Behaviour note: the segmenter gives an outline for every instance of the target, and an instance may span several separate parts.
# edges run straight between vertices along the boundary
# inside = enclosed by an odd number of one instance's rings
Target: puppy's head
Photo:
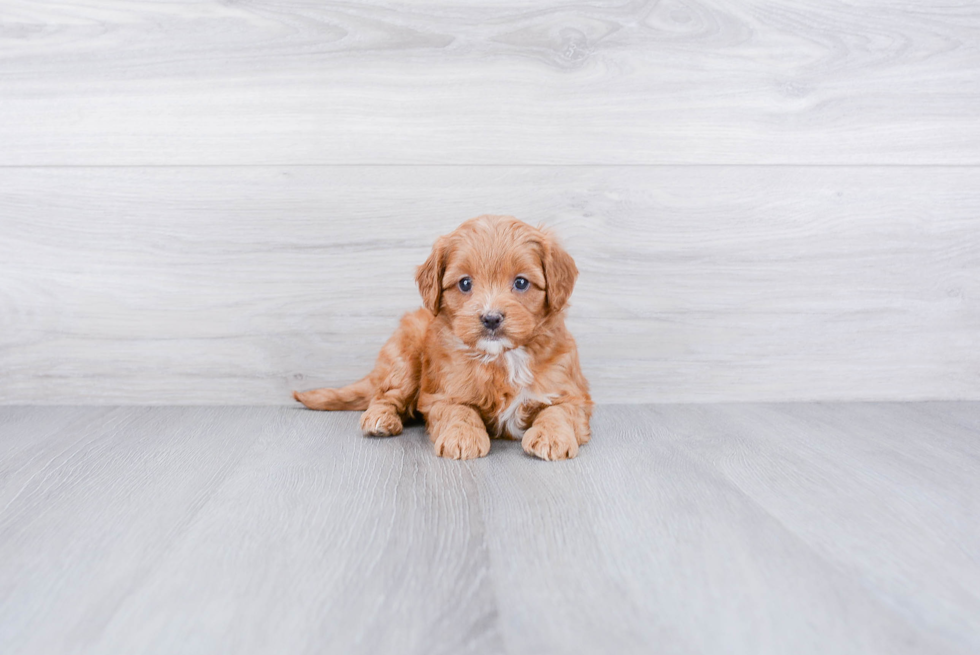
[[[434,314],[445,313],[450,319],[453,332],[465,345],[493,355],[525,344],[543,319],[563,309],[572,291],[578,272],[573,260],[549,233],[526,224],[512,217],[487,215],[468,220],[450,234],[437,239],[430,257],[418,268],[416,278],[425,306]]]

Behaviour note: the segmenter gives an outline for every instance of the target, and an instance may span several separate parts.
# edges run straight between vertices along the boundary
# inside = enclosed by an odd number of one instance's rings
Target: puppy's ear
[[[424,306],[435,315],[438,314],[441,305],[442,285],[442,278],[445,271],[445,259],[448,248],[447,238],[443,236],[435,242],[432,252],[425,262],[416,269],[416,282],[423,300]]]
[[[578,270],[571,256],[560,246],[555,238],[549,234],[544,244],[544,270],[546,282],[546,300],[551,311],[557,312],[564,308],[568,299],[572,292],[578,274]]]

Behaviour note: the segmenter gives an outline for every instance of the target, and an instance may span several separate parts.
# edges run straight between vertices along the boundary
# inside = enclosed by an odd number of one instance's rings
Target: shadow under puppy
[[[575,341],[564,325],[564,310],[578,274],[574,261],[549,233],[511,217],[485,215],[470,220],[436,241],[430,256],[417,270],[416,279],[425,307],[405,315],[396,331],[383,347],[371,374],[348,387],[295,392],[294,397],[312,410],[365,410],[359,425],[366,436],[391,436],[402,432],[402,419],[421,412],[438,456],[465,460],[488,455],[491,436],[521,440],[526,452],[548,460],[572,458],[590,437],[589,423],[593,405],[580,366]]]

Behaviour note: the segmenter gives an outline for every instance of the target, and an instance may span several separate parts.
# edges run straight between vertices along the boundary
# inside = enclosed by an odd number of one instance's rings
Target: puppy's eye
[[[528,289],[530,285],[529,281],[525,277],[520,276],[515,279],[513,286],[516,290],[520,291],[524,291]]]
[[[472,288],[472,280],[468,277],[464,277],[458,282],[458,286],[460,290],[464,293],[469,293]]]

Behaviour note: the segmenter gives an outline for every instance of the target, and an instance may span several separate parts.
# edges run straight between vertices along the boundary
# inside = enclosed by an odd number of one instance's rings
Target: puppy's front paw
[[[398,435],[402,432],[403,426],[401,419],[391,407],[383,405],[371,405],[362,415],[360,425],[362,432],[365,436],[385,437]]]
[[[440,431],[439,436],[435,441],[435,451],[438,456],[454,459],[472,459],[486,456],[489,452],[491,444],[489,437],[485,430],[478,430],[468,425],[460,424],[447,426]]]
[[[522,446],[525,452],[546,460],[557,460],[574,458],[578,452],[578,444],[574,434],[570,431],[554,430],[556,429],[533,426],[525,432],[522,441]]]

